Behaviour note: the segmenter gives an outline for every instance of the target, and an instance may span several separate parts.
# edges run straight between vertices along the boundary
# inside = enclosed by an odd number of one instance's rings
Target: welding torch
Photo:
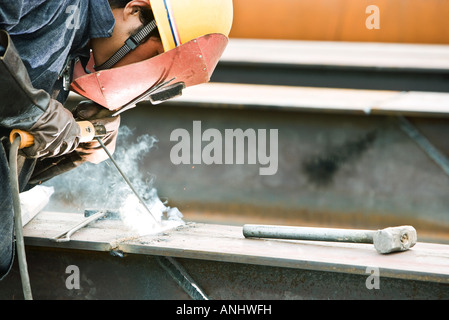
[[[95,125],[88,121],[80,121],[76,122],[80,128],[81,136],[80,143],[90,142],[95,138],[104,136],[106,133],[106,128],[101,125]],[[13,129],[10,134],[10,139],[11,145],[17,137],[21,138],[19,146],[19,149],[30,147],[34,145],[34,139],[33,135],[26,131],[18,129]]]

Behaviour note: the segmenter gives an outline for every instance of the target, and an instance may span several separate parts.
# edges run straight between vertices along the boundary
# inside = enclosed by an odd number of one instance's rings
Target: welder
[[[112,116],[113,112],[92,101],[83,101],[72,112],[64,107],[73,78],[75,64],[80,65],[89,74],[88,65],[93,58],[95,71],[119,68],[125,74],[127,66],[165,54],[185,43],[204,35],[216,33],[228,36],[232,22],[232,0],[63,0],[59,1],[31,0],[0,0],[0,220],[0,280],[10,271],[14,254],[14,214],[9,179],[8,153],[10,148],[9,135],[12,129],[25,130],[33,136],[35,144],[20,151],[19,158],[19,188],[21,192],[30,189],[35,185],[74,168],[85,162],[98,163],[106,159],[106,154],[97,142],[80,142],[80,128],[76,121],[85,120],[104,126],[107,132],[102,141],[110,151],[114,150],[121,116]]]

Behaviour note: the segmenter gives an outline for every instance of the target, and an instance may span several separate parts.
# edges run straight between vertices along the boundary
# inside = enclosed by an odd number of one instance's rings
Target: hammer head
[[[416,229],[411,226],[401,226],[399,227],[392,227],[381,230],[379,230],[373,234],[373,243],[375,248],[379,253],[384,254],[395,252],[405,251],[409,249],[415,245],[417,241],[417,234]]]

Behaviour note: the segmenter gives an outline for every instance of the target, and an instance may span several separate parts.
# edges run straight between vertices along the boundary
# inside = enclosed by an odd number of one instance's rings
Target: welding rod
[[[103,149],[104,149],[108,156],[128,185],[139,200],[140,202],[146,210],[155,221],[159,226],[161,224],[155,217],[142,198],[139,194],[135,189],[130,181],[121,169],[117,163],[112,156],[112,155],[103,143],[100,137],[96,137],[96,139],[100,144]]]

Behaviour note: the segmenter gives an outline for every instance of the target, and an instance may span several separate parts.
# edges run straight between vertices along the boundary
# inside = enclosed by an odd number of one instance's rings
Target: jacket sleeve
[[[0,0],[0,29],[9,30],[15,26],[20,20],[22,13],[24,5],[24,1],[22,0],[11,1],[7,0]]]
[[[7,0],[0,0],[0,29],[8,31],[18,24],[21,18],[34,8],[38,6],[46,0],[13,0],[15,1]]]
[[[38,90],[33,87],[27,71],[20,58],[7,32],[0,30],[0,43],[6,50],[0,57],[0,126],[12,129],[20,129],[28,131],[34,136],[35,142],[34,146],[22,150],[28,157],[52,157],[73,151],[78,146],[80,138],[80,129],[71,113],[56,100],[51,99],[50,95],[43,90]]]

